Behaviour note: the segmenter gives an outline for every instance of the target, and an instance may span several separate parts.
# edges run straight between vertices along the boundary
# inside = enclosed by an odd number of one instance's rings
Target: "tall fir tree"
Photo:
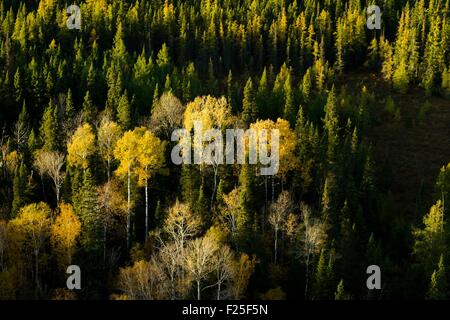
[[[255,98],[255,94],[253,88],[253,82],[251,78],[249,78],[244,89],[244,96],[242,106],[243,104],[242,120],[247,126],[256,121],[258,117],[258,113],[257,106]]]
[[[50,102],[45,110],[42,118],[40,132],[43,145],[43,149],[47,151],[53,151],[58,149],[58,139],[59,135],[58,122],[58,109],[56,105],[51,101]]]

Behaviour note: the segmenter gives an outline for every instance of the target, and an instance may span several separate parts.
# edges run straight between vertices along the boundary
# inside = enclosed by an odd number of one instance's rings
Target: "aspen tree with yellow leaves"
[[[23,252],[32,256],[34,268],[32,272],[38,294],[42,294],[42,288],[40,275],[43,262],[41,259],[41,255],[50,234],[51,222],[51,210],[47,204],[41,202],[28,205],[21,209],[17,217],[9,222],[9,226],[19,242],[19,247]]]
[[[151,132],[147,130],[140,139],[137,154],[138,154],[137,159],[138,165],[137,169],[138,173],[139,184],[145,187],[145,241],[147,239],[149,228],[149,222],[148,193],[149,181],[164,165],[165,160],[164,158],[164,154],[166,143],[162,141]]]
[[[112,121],[107,117],[103,117],[101,121],[100,126],[98,130],[98,142],[99,152],[105,164],[105,169],[107,174],[108,182],[111,178],[111,169],[112,163],[114,159],[114,151],[116,144],[119,139],[121,134],[121,130],[119,126],[116,122]]]
[[[89,166],[89,157],[96,151],[95,140],[95,136],[92,129],[91,125],[85,123],[79,127],[77,129],[73,135],[68,143],[67,147],[68,155],[68,161],[71,166],[78,167],[82,169],[84,173]]]
[[[132,176],[135,177],[139,154],[140,141],[146,129],[141,127],[135,129],[132,131],[127,131],[117,142],[114,152],[114,156],[120,162],[115,174],[121,177],[125,177],[127,184],[127,247],[130,248],[132,239],[131,240],[132,232],[132,218],[133,216],[131,198],[131,182]]]
[[[76,243],[81,231],[81,223],[75,214],[72,205],[63,203],[61,203],[59,207],[59,213],[51,227],[51,243],[56,255],[59,266],[64,272],[67,266],[71,264],[73,255],[76,247]]]

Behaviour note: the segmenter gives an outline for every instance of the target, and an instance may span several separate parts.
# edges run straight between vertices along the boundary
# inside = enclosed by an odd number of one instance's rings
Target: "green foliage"
[[[432,129],[439,128],[425,118],[431,107],[445,119],[445,100],[431,97],[412,115],[408,103],[422,93],[450,98],[448,1],[383,1],[383,31],[367,32],[366,1],[285,1],[273,0],[212,1],[82,0],[82,30],[67,30],[65,7],[69,1],[44,0],[35,2],[2,1],[0,5],[0,218],[0,246],[7,233],[4,259],[0,263],[0,298],[53,298],[54,287],[64,277],[55,270],[61,254],[52,247],[46,230],[61,216],[58,207],[50,216],[52,179],[39,177],[34,166],[38,149],[61,152],[65,158],[56,169],[65,175],[61,199],[73,205],[82,225],[80,242],[76,244],[74,259],[86,270],[79,298],[134,297],[178,299],[191,296],[195,287],[206,285],[200,291],[203,298],[245,299],[365,299],[363,269],[369,260],[386,266],[383,298],[418,296],[431,299],[448,298],[444,261],[448,258],[448,201],[450,194],[449,166],[442,168],[434,189],[429,187],[433,169],[444,154],[426,158],[429,147],[417,151],[408,138],[398,151],[385,144],[395,128],[395,134],[427,134],[420,146],[428,144],[426,137],[439,137],[439,151],[447,149],[445,136],[397,125],[403,119],[414,119]],[[174,166],[170,160],[170,131],[196,118],[211,120],[219,129],[277,126],[287,138],[280,144],[280,173],[274,177],[259,176],[259,167],[252,164],[220,166],[217,173],[207,166],[188,165]],[[292,208],[280,225],[276,268],[271,266],[273,232],[267,209],[279,194],[288,190],[297,204],[307,203],[311,211],[308,225],[300,206]],[[24,258],[33,242],[20,238],[33,236],[22,227],[35,227],[39,215],[46,224],[38,257],[28,267]],[[203,254],[209,248],[213,262],[195,286],[191,281],[196,251]],[[167,109],[158,126],[168,128],[163,141],[153,139],[154,117],[163,108]],[[117,122],[122,130],[110,134],[100,131],[104,121]],[[409,231],[434,195],[435,203],[423,218],[423,224]],[[175,112],[167,101],[159,98],[167,92],[180,99]],[[181,208],[183,214],[170,222],[165,208]],[[108,173],[113,171],[123,179],[111,192],[105,183],[117,180]],[[224,105],[222,109],[208,106],[209,95]],[[415,165],[421,159],[431,160],[425,172]],[[184,112],[184,106],[195,100],[195,112]],[[374,161],[392,157],[392,167]],[[218,178],[216,201],[210,200],[216,186],[212,178]],[[415,184],[404,178],[423,182],[420,190],[414,190]],[[25,206],[33,201],[45,201],[49,204]],[[409,157],[409,151],[423,152],[416,157]],[[295,280],[303,275],[310,283]],[[172,206],[180,198],[184,205]],[[150,227],[143,215],[150,216]],[[45,267],[37,272],[30,267]],[[128,248],[123,240],[126,231]]]
[[[243,105],[242,120],[247,126],[256,121],[258,117],[258,111],[256,102],[255,98],[255,94],[253,88],[253,82],[251,78],[249,78],[246,85],[244,89],[244,96],[242,104]]]
[[[40,131],[41,135],[41,139],[43,143],[43,149],[47,151],[52,151],[58,149],[58,139],[59,135],[58,128],[58,107],[53,103],[51,101],[45,110],[42,118]]]
[[[124,131],[130,129],[131,125],[132,118],[131,115],[131,107],[129,102],[128,99],[126,91],[125,92],[120,98],[117,108],[117,115],[118,121]]]
[[[30,185],[28,168],[24,162],[21,162],[20,167],[16,171],[14,176],[13,185],[13,193],[12,212],[11,217],[14,218],[22,207],[29,202],[30,196]]]
[[[431,280],[428,292],[426,298],[429,300],[446,300],[448,297],[448,286],[446,278],[446,274],[443,255],[441,255],[439,261],[438,265],[438,269],[434,271],[431,277]]]

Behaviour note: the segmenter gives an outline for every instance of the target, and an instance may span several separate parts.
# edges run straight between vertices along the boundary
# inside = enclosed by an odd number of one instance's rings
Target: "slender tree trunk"
[[[217,296],[217,300],[220,300],[221,288],[221,281],[219,281],[218,284]]]
[[[127,189],[127,201],[128,209],[127,207],[128,212],[127,223],[127,248],[129,249],[131,246],[131,185],[130,187],[131,181],[131,172],[129,167],[128,170]]]
[[[264,177],[265,191],[265,202],[263,215],[262,220],[262,231],[264,234],[265,230],[265,218],[267,213],[268,205],[268,185],[267,176]]]
[[[57,204],[58,206],[60,199],[60,189],[59,187],[55,185],[56,192]]]
[[[149,222],[148,218],[149,214],[148,205],[148,179],[146,179],[145,184],[145,241],[147,241],[148,233],[148,228]]]
[[[108,159],[107,162],[107,179],[109,183],[110,180],[110,159]]]
[[[274,263],[276,266],[277,262],[277,251],[278,235],[278,231],[279,230],[275,229],[275,233],[274,248]]]
[[[218,166],[214,168],[214,178],[213,189],[211,197],[210,205],[209,214],[211,214],[213,206],[216,189],[217,183],[217,176]]]
[[[201,293],[200,286],[200,282],[201,281],[197,280],[197,300],[201,300]]]
[[[272,176],[271,178],[272,182],[271,180],[272,184],[272,203],[274,202],[275,190],[275,183],[274,176]]]
[[[43,176],[42,174],[40,175],[41,179],[41,184],[44,197],[45,202],[46,200],[46,196],[44,182]]]

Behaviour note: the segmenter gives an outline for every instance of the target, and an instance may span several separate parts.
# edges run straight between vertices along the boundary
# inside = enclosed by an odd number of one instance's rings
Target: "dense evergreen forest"
[[[449,197],[450,185],[450,56],[450,0],[302,0],[77,0],[81,13],[81,30],[66,27],[68,0],[0,1],[0,299],[298,299],[302,300],[421,299],[450,299],[448,264],[450,260]],[[256,165],[176,165],[171,161],[172,131],[179,128],[192,129],[192,119],[201,120],[212,128],[277,128],[280,133],[280,168],[275,176],[261,176]],[[366,8],[373,3],[382,8],[381,30],[368,30]],[[378,264],[382,273],[382,289],[368,290],[366,268]],[[69,290],[66,286],[68,265],[81,267],[81,290]]]

